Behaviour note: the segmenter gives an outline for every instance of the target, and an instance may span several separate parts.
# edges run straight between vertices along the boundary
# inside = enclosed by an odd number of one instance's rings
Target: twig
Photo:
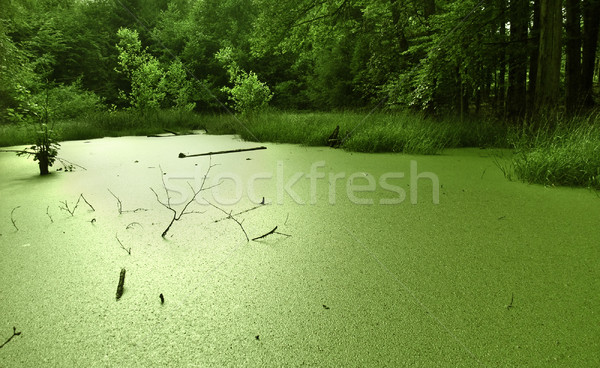
[[[95,212],[95,210],[93,206],[89,203],[83,195],[82,193],[80,196],[80,198],[84,200],[84,201],[92,210],[93,211]]]
[[[76,203],[72,210],[71,208],[70,210],[67,200],[59,202],[63,204],[63,207],[59,206],[59,208],[66,211],[72,215],[70,216],[74,216],[74,214],[78,206],[81,199],[83,199],[86,204],[90,207],[92,211],[95,211],[94,207],[87,201],[83,195],[84,194],[80,194]]]
[[[18,207],[13,208],[11,212],[11,221],[17,232],[18,230],[19,232],[19,228],[16,225],[16,219],[15,221],[13,214],[14,216],[14,211],[19,208],[20,208],[20,206],[16,206]]]
[[[143,226],[138,222],[133,222],[129,224],[126,227],[127,230],[134,228],[135,225],[137,225],[143,228]]]
[[[264,238],[269,235],[273,234],[277,230],[277,226],[275,226],[275,228],[268,232],[260,236],[253,238],[252,241],[253,241]]]
[[[241,211],[230,216],[238,216],[238,215],[246,213],[261,207],[264,205],[260,204],[262,205],[255,206],[251,208]],[[220,222],[221,221],[230,219],[229,214],[227,215],[229,216],[220,219],[214,220],[214,223]]]
[[[4,347],[7,343],[11,341],[15,336],[17,336],[21,335],[21,332],[16,332],[16,327],[13,327],[13,335],[6,340],[1,346],[0,344],[0,348]]]
[[[511,297],[511,301],[509,305],[506,306],[506,307],[509,311],[512,307],[513,309],[514,293],[512,293]]]
[[[71,169],[74,165],[75,166],[87,171],[87,169],[86,168],[82,166],[72,162],[66,159],[58,157],[55,158],[62,164],[66,171],[67,166],[71,166]],[[64,164],[67,163],[67,165]]]
[[[119,197],[114,194],[111,190],[107,188],[107,189],[112,196],[117,200],[117,205],[118,213],[120,214],[130,212],[147,211],[147,209],[143,208],[137,208],[134,210],[123,210],[122,202],[121,201]]]
[[[121,214],[122,214],[122,203],[120,199],[109,189],[107,187],[107,189],[112,196],[117,200],[117,205],[118,213]]]
[[[115,237],[118,242],[123,250],[125,250],[130,256],[131,254],[131,248],[128,249],[124,247],[117,234],[115,234]]]
[[[53,222],[53,220],[50,214],[49,213],[49,206],[47,206],[46,214],[49,218],[51,222],[52,224]]]
[[[250,240],[242,224],[243,221],[241,222],[236,219],[231,213],[231,211],[228,213],[223,209],[207,201],[210,205],[228,215],[227,219],[230,219],[237,223],[243,232],[248,242]]]
[[[37,153],[35,152],[24,150],[20,150],[4,149],[0,149],[0,152],[11,152],[23,154],[35,155]]]
[[[289,217],[289,211],[286,216],[286,220],[284,221],[284,225],[286,225]]]
[[[188,207],[196,198],[201,191],[209,189],[215,186],[205,188],[206,181],[210,171],[214,165],[212,163],[212,157],[209,158],[209,164],[207,169],[202,180],[200,187],[197,191],[188,183],[192,189],[193,195],[191,199],[187,202],[185,204],[179,214],[177,212],[171,205],[171,199],[164,178],[165,173],[160,165],[159,167],[161,174],[161,179],[163,187],[166,197],[166,203],[161,200],[157,192],[152,188],[149,189],[154,193],[157,201],[163,206],[172,212],[172,217],[170,222],[166,228],[161,235],[164,239],[171,227],[175,221],[179,221],[184,214],[188,214],[193,213],[193,211],[185,212]]]
[[[276,231],[278,227],[279,226],[275,226],[275,228],[268,232],[260,236],[253,238],[252,241],[253,241],[264,238],[268,236],[273,234],[277,234],[282,235],[287,237],[291,237],[291,235],[283,233]]]

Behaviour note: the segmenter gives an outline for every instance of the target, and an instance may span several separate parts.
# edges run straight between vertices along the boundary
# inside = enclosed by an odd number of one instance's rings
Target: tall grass
[[[61,141],[91,139],[96,138],[122,136],[149,135],[163,133],[165,129],[180,131],[186,131],[200,129],[204,129],[214,134],[236,134],[236,128],[235,117],[215,114],[207,115],[201,115],[191,112],[172,110],[161,110],[143,115],[133,111],[116,111],[112,112],[100,111],[89,112],[78,118],[54,121],[54,129],[59,133]],[[8,125],[0,125],[0,147],[32,143],[33,132],[34,127],[26,124],[10,124]]]
[[[336,127],[340,126],[339,137],[343,139],[342,148],[352,151],[365,152],[399,152],[417,154],[439,154],[444,148],[455,147],[476,146],[481,147],[506,146],[506,136],[504,127],[488,121],[474,121],[462,122],[452,119],[431,119],[418,114],[402,113],[384,113],[370,114],[346,112],[342,113],[276,113],[270,112],[247,118],[245,129],[238,131],[245,140],[301,144],[311,146],[327,145],[327,139]]]
[[[513,176],[522,181],[546,185],[579,186],[600,189],[600,119],[597,115],[591,117],[560,121],[558,124],[538,127],[527,125],[521,129],[511,133],[511,139],[515,152],[509,169],[505,171],[509,177]]]

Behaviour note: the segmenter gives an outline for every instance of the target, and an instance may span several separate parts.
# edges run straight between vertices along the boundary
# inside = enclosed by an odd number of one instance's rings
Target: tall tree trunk
[[[600,0],[583,0],[583,52],[581,82],[581,91],[583,102],[585,106],[591,106],[594,104],[592,87],[593,85],[594,67],[596,58],[596,52],[598,41],[598,36],[600,25]]]
[[[573,116],[578,109],[579,104],[581,71],[581,32],[580,28],[581,16],[581,0],[566,0],[566,66],[565,70],[566,86],[566,111],[569,116]]]
[[[506,75],[506,49],[504,45],[506,33],[506,19],[505,14],[506,4],[506,0],[497,0],[499,12],[500,12],[498,30],[499,28],[499,37],[502,45],[499,52],[497,83],[496,98],[496,105],[504,117],[505,111],[505,91],[506,87],[505,83]]]
[[[529,72],[528,106],[529,111],[533,107],[536,88],[537,71],[538,63],[539,48],[540,26],[540,0],[534,0],[533,5],[533,20],[532,27],[530,31],[530,49]]]
[[[392,18],[392,23],[396,34],[397,42],[399,49],[398,51],[401,52],[408,50],[409,46],[408,41],[405,35],[404,28],[400,21],[400,11],[398,3],[398,0],[390,0],[390,6]]]
[[[527,60],[528,15],[529,7],[528,1],[522,0],[511,0],[509,9],[510,23],[509,67],[507,101],[507,108],[509,116],[518,118],[524,115],[526,107],[526,94]]]
[[[435,14],[436,7],[435,0],[425,0],[423,1],[424,9],[424,15],[425,19],[428,19],[431,15]]]
[[[559,97],[559,89],[561,58],[562,7],[561,0],[547,0],[541,2],[540,25],[540,44],[535,97],[534,104],[534,111],[536,115],[551,115],[556,108]]]

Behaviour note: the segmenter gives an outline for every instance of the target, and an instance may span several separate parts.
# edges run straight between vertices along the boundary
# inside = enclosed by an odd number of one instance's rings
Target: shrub
[[[220,50],[214,57],[226,66],[230,79],[230,82],[233,83],[233,87],[223,86],[221,90],[229,94],[229,98],[233,103],[233,108],[238,112],[245,114],[251,114],[265,109],[272,98],[273,94],[265,83],[260,81],[255,73],[251,71],[247,72],[241,69],[234,60],[232,54],[233,52],[231,48],[227,47]]]

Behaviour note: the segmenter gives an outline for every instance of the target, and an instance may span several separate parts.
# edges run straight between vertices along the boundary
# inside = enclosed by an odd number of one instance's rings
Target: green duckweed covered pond
[[[446,366],[600,366],[600,197],[586,189],[552,188],[507,181],[495,164],[492,150],[456,149],[437,156],[350,153],[334,149],[268,144],[266,150],[213,156],[207,184],[222,180],[222,184],[200,194],[240,221],[251,239],[277,227],[278,233],[248,243],[239,225],[216,208],[195,202],[163,239],[161,234],[170,221],[171,212],[156,201],[151,186],[164,201],[163,181],[170,191],[173,208],[191,197],[187,181],[198,187],[210,162],[206,157],[178,159],[179,152],[189,154],[257,146],[230,136],[197,135],[159,138],[125,137],[63,143],[60,156],[86,168],[39,177],[35,163],[4,152],[0,158],[0,345],[16,331],[21,332],[0,349],[1,367],[44,366]],[[114,300],[121,267],[127,270],[123,297]],[[71,210],[82,193],[94,210],[81,201],[72,216],[61,208],[66,200]],[[120,199],[122,214],[108,189]]]

